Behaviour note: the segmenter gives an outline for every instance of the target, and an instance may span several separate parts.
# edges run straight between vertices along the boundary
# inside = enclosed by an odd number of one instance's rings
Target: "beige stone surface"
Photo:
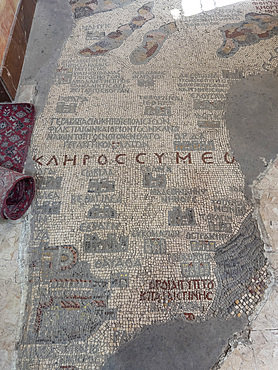
[[[272,251],[277,252],[278,248],[278,159],[276,159],[261,181],[257,183],[254,190],[254,194],[257,201],[259,201],[260,215],[262,219],[270,246]]]
[[[240,345],[233,351],[232,355],[227,358],[223,365],[222,364],[221,370],[254,370],[255,368],[255,360],[253,350],[251,346],[245,347],[247,346],[241,345]]]
[[[20,283],[18,261],[18,252],[22,221],[1,221],[0,224],[0,317],[0,369],[8,370],[13,368],[14,358],[14,351],[17,338],[20,307],[21,292]]]
[[[274,308],[278,306],[278,294],[277,296],[278,289],[277,285],[275,285],[272,290],[269,298],[262,309],[259,313],[257,317],[252,326],[253,331],[267,330],[265,331],[271,330],[277,328],[278,318],[278,314],[277,309]]]
[[[255,361],[257,369],[266,370],[271,370],[278,369],[278,357],[277,353],[278,345],[278,330],[264,330],[260,331],[252,331],[251,338],[256,344],[254,351]]]

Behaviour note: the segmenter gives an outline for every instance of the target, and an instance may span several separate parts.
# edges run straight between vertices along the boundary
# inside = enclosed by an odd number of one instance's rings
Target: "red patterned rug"
[[[18,172],[22,172],[26,158],[34,125],[35,113],[34,106],[30,104],[4,104],[0,106],[0,166],[8,168]]]
[[[22,175],[23,170],[27,155],[35,119],[35,110],[33,105],[27,104],[4,104],[0,106],[0,197],[0,217],[15,220],[21,217],[29,207],[35,194],[35,184],[34,179],[30,176]]]
[[[35,191],[35,183],[34,179],[30,176],[24,175],[3,167],[0,167],[0,216],[4,219],[9,219],[14,220],[18,219],[26,212],[30,205],[34,197]]]

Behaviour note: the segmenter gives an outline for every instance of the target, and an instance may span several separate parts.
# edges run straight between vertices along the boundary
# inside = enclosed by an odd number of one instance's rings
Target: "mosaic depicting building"
[[[272,280],[255,203],[251,190],[253,165],[248,167],[248,160],[261,161],[260,157],[274,160],[277,150],[268,157],[248,141],[248,115],[243,116],[245,98],[258,79],[270,78],[277,82],[277,63],[278,7],[275,1],[245,1],[217,8],[187,16],[180,1],[110,0],[78,1],[71,0],[66,4],[71,9],[74,25],[71,36],[64,43],[46,103],[35,125],[29,163],[37,182],[37,192],[30,220],[31,237],[28,246],[28,277],[24,315],[18,348],[17,369],[40,369],[219,369],[221,355],[227,348],[229,338],[245,329],[250,319],[265,296]],[[256,127],[256,136],[264,135]]]

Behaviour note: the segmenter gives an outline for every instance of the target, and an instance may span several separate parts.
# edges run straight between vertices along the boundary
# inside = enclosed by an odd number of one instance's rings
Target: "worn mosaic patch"
[[[125,5],[115,18],[113,11],[90,15],[101,2],[70,1],[77,19],[73,33],[64,47],[44,111],[36,123],[32,153],[38,188],[33,214],[32,237],[29,252],[30,259],[28,296],[22,337],[19,346],[19,369],[99,369],[121,344],[137,335],[143,327],[177,318],[187,321],[197,322],[215,317],[224,319],[250,315],[266,289],[268,276],[263,244],[253,212],[253,205],[244,193],[244,176],[231,148],[225,121],[226,99],[230,86],[250,74],[261,74],[277,43],[275,14],[260,14],[253,0],[211,12],[173,20],[166,2],[157,1],[152,4],[141,1],[111,2],[111,8]],[[263,42],[257,42],[263,28],[268,35]]]

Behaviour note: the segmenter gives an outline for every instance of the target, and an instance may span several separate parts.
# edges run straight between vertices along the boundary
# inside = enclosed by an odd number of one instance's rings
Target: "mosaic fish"
[[[108,35],[98,42],[89,47],[84,49],[80,51],[80,54],[86,56],[100,56],[105,54],[112,50],[117,48],[121,46],[126,39],[137,29],[141,28],[145,23],[154,18],[152,11],[153,5],[152,1],[142,6],[138,11],[138,16],[132,18],[129,23],[121,26],[114,32],[109,33]]]
[[[269,14],[264,14],[250,13],[245,15],[245,21],[233,24],[226,25],[221,28],[223,36],[224,41],[220,49],[218,49],[217,54],[220,57],[230,57],[236,54],[240,47],[245,46],[249,46],[258,43],[259,41],[268,39],[278,34],[278,16],[273,16]]]
[[[130,56],[130,60],[132,64],[137,65],[144,64],[148,62],[156,55],[157,55],[161,48],[164,43],[171,34],[177,31],[177,27],[175,22],[172,22],[162,26],[158,29],[152,30],[145,34],[142,45],[137,48],[132,52]]]

